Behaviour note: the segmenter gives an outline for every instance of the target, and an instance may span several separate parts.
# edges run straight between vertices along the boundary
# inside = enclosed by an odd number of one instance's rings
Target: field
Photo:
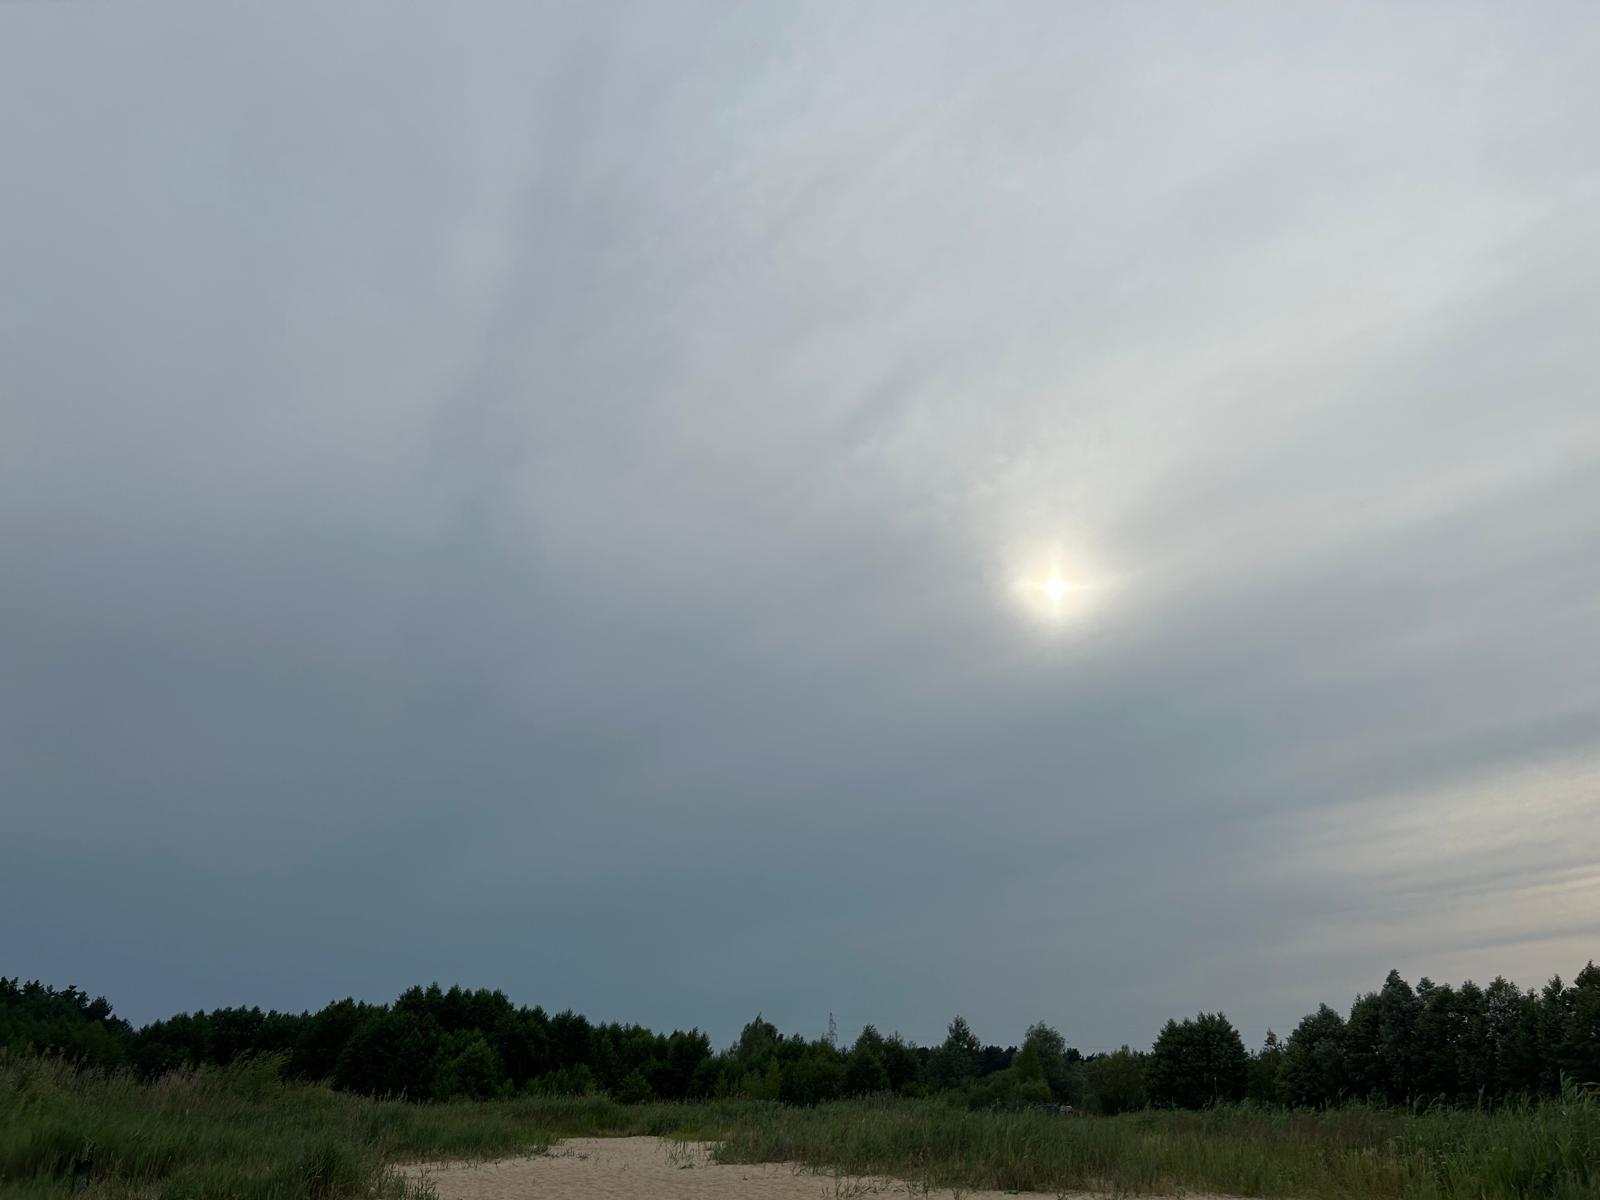
[[[1317,1113],[1230,1106],[1206,1112],[1139,1112],[1111,1118],[1069,1118],[1034,1112],[967,1112],[932,1101],[842,1101],[809,1109],[746,1101],[625,1105],[601,1098],[534,1098],[424,1105],[361,1098],[316,1086],[281,1082],[272,1060],[175,1073],[147,1085],[127,1075],[77,1071],[58,1062],[15,1056],[0,1059],[0,1196],[65,1197],[87,1185],[90,1195],[117,1198],[281,1200],[368,1196],[425,1198],[432,1186],[398,1169],[404,1164],[541,1154],[562,1137],[646,1136],[713,1143],[718,1163],[799,1163],[824,1175],[894,1176],[920,1187],[1129,1194],[1204,1192],[1314,1200],[1506,1200],[1543,1197],[1559,1200],[1600,1197],[1600,1104],[1581,1093],[1496,1111],[1450,1110],[1411,1112],[1355,1107]]]

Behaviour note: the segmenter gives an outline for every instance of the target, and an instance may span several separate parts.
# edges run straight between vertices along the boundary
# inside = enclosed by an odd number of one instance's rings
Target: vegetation
[[[729,1130],[718,1154],[723,1161],[793,1161],[850,1174],[896,1176],[933,1186],[1061,1193],[1076,1190],[1145,1193],[1211,1191],[1243,1196],[1291,1196],[1325,1200],[1525,1200],[1532,1197],[1593,1200],[1600,1195],[1600,1104],[1575,1088],[1560,1099],[1513,1105],[1499,1112],[1438,1108],[1416,1113],[1356,1105],[1317,1113],[1228,1104],[1194,1112],[1147,1110],[1110,1119],[1071,1120],[1034,1111],[971,1112],[936,1103],[892,1099],[834,1104],[807,1110],[775,1109],[748,1112]]]
[[[1556,1099],[1514,1103],[1496,1111],[1438,1106],[1415,1112],[1357,1104],[1324,1111],[1265,1109],[1247,1102],[1194,1111],[1148,1109],[1112,1118],[1075,1120],[1033,1109],[973,1111],[955,1098],[911,1100],[889,1096],[804,1107],[744,1099],[627,1104],[602,1096],[527,1096],[504,1100],[419,1104],[366,1098],[281,1079],[282,1058],[244,1058],[229,1067],[184,1068],[153,1080],[24,1055],[0,1058],[0,1195],[45,1198],[72,1195],[83,1181],[108,1200],[232,1197],[241,1200],[328,1200],[359,1195],[421,1200],[430,1192],[395,1169],[401,1162],[539,1152],[557,1137],[631,1134],[716,1141],[723,1162],[796,1161],[826,1173],[899,1176],[921,1185],[1044,1191],[1091,1190],[1131,1193],[1214,1191],[1247,1196],[1293,1196],[1316,1200],[1591,1200],[1600,1195],[1600,1103],[1573,1086]],[[1036,1084],[1035,1056],[1024,1049],[1014,1070]]]
[[[124,1062],[134,1033],[128,1023],[113,1016],[111,1004],[103,998],[92,998],[74,987],[59,990],[35,982],[26,984],[0,976],[0,1047],[12,1051],[34,1049],[62,1055],[75,1062],[95,1066],[114,1066]]]
[[[957,1016],[940,1044],[925,1048],[867,1026],[851,1045],[784,1034],[759,1015],[721,1052],[696,1030],[667,1033],[513,1005],[501,992],[412,987],[389,1006],[341,1000],[311,1014],[236,1008],[183,1014],[136,1029],[79,989],[0,979],[0,1189],[9,1195],[60,1196],[82,1177],[107,1197],[323,1197],[416,1194],[392,1168],[395,1161],[536,1151],[556,1136],[637,1133],[717,1140],[727,1161],[796,1160],[821,1169],[903,1176],[933,1184],[1029,1189],[1214,1190],[1259,1196],[1455,1198],[1600,1197],[1600,1100],[1584,1091],[1600,1078],[1600,970],[1590,963],[1572,982],[1525,992],[1499,978],[1486,988],[1388,980],[1342,1013],[1325,1005],[1252,1054],[1220,1012],[1166,1023],[1151,1047],[1084,1056],[1045,1023],[1027,1028],[1020,1047],[987,1045]],[[1095,1120],[1063,1119],[1067,1107]]]
[[[538,1129],[510,1104],[419,1105],[340,1094],[325,1086],[283,1082],[279,1057],[246,1057],[225,1068],[182,1068],[147,1083],[129,1072],[74,1067],[61,1060],[9,1054],[0,1059],[0,1193],[10,1196],[61,1196],[92,1180],[96,1196],[258,1200],[360,1196],[402,1197],[421,1195],[389,1167],[396,1159],[477,1156],[542,1149],[547,1143]]]
[[[291,1014],[241,1007],[182,1014],[135,1029],[113,1015],[110,1003],[82,992],[0,978],[0,1047],[52,1054],[92,1067],[127,1066],[149,1079],[181,1067],[229,1065],[242,1056],[281,1055],[286,1078],[366,1095],[432,1100],[603,1094],[631,1102],[742,1098],[806,1106],[843,1098],[887,1094],[910,1098],[941,1095],[973,1108],[1019,1108],[1052,1102],[1109,1116],[1146,1107],[1205,1108],[1247,1099],[1264,1106],[1325,1107],[1355,1100],[1395,1106],[1444,1103],[1471,1107],[1559,1095],[1564,1081],[1600,1082],[1600,969],[1590,962],[1569,986],[1554,978],[1542,991],[1524,991],[1499,977],[1485,989],[1469,981],[1458,988],[1423,980],[1414,988],[1392,970],[1380,990],[1357,997],[1346,1016],[1326,1005],[1304,1018],[1285,1041],[1270,1032],[1261,1051],[1248,1054],[1235,1027],[1219,1012],[1166,1023],[1148,1053],[1127,1048],[1085,1057],[1048,1024],[1030,1026],[1020,1048],[984,1044],[958,1015],[939,1046],[921,1047],[868,1025],[848,1048],[825,1038],[786,1036],[759,1015],[720,1053],[698,1029],[661,1034],[637,1025],[594,1024],[579,1014],[516,1006],[500,991],[412,987],[387,1006],[342,999],[314,1013]]]

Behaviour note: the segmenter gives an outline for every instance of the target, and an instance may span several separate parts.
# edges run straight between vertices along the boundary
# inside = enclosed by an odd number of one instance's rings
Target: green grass
[[[417,1105],[342,1095],[324,1087],[280,1083],[275,1062],[245,1062],[230,1068],[177,1073],[146,1085],[127,1075],[74,1070],[58,1062],[25,1058],[0,1059],[0,1195],[44,1198],[73,1194],[74,1166],[86,1146],[93,1144],[93,1195],[110,1198],[281,1200],[331,1200],[336,1197],[417,1195],[388,1167],[397,1160],[487,1156],[544,1150],[549,1137],[513,1105],[483,1104]]]
[[[974,1113],[932,1101],[874,1100],[800,1109],[749,1101],[624,1106],[600,1097],[531,1097],[493,1102],[422,1105],[359,1098],[316,1086],[282,1083],[271,1060],[176,1074],[148,1084],[123,1075],[75,1071],[57,1062],[0,1057],[0,1197],[57,1198],[73,1194],[73,1166],[86,1142],[95,1143],[93,1197],[150,1200],[227,1197],[242,1200],[325,1200],[361,1196],[420,1199],[421,1193],[394,1170],[395,1163],[541,1152],[555,1137],[636,1135],[715,1141],[723,1162],[796,1161],[822,1172],[895,1176],[934,1186],[1134,1194],[1195,1191],[1326,1200],[1600,1200],[1600,1103],[1582,1095],[1495,1111],[1399,1112],[1355,1106],[1324,1113],[1288,1112],[1239,1106],[1202,1113],[1138,1113],[1112,1118],[1066,1118],[1039,1113]]]
[[[1050,1192],[1088,1190],[1127,1194],[1198,1191],[1317,1200],[1508,1200],[1600,1198],[1600,1105],[1576,1092],[1565,1099],[1493,1112],[1442,1110],[1410,1114],[1355,1106],[1324,1113],[1276,1111],[1237,1105],[1202,1113],[1146,1112],[1111,1118],[1065,1118],[1039,1113],[973,1113],[924,1102],[868,1102],[749,1115],[729,1130],[718,1156],[724,1161],[793,1161],[852,1174],[896,1176],[935,1186]]]

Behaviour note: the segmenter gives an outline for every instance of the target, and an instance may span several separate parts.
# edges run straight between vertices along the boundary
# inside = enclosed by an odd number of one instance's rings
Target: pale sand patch
[[[947,1190],[924,1191],[918,1184],[886,1179],[862,1179],[806,1169],[792,1164],[717,1164],[710,1160],[710,1143],[678,1143],[652,1137],[569,1139],[555,1144],[547,1154],[480,1163],[423,1164],[404,1168],[407,1176],[431,1180],[441,1200],[521,1200],[526,1197],[569,1197],[573,1200],[836,1200],[897,1195],[953,1200],[956,1194]],[[962,1200],[995,1200],[1015,1193],[992,1191],[962,1191]]]

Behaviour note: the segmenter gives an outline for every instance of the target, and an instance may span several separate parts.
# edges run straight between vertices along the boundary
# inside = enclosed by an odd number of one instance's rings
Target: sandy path
[[[920,1187],[893,1180],[866,1180],[808,1171],[790,1164],[712,1164],[707,1143],[671,1143],[652,1137],[569,1139],[554,1145],[547,1154],[485,1163],[457,1163],[413,1166],[405,1170],[412,1178],[425,1177],[433,1183],[441,1200],[521,1200],[526,1197],[569,1197],[573,1200],[835,1200],[873,1196],[912,1195],[954,1200],[950,1191],[923,1192]],[[963,1191],[963,1200],[998,1200],[1009,1193],[990,1191]]]

